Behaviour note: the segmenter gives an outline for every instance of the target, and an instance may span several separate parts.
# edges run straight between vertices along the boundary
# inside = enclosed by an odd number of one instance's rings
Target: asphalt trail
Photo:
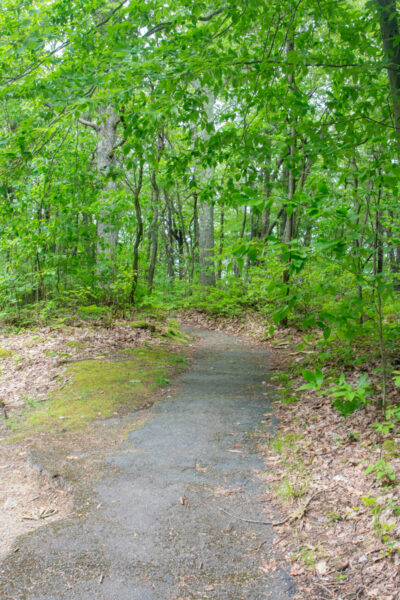
[[[97,508],[82,517],[75,516],[44,527],[18,540],[19,551],[8,555],[0,565],[0,600],[176,600],[180,599],[249,600],[287,600],[293,593],[292,583],[278,557],[276,569],[266,567],[273,557],[272,544],[275,533],[270,527],[249,524],[229,517],[221,509],[253,519],[265,519],[261,500],[264,486],[257,473],[265,468],[256,451],[256,433],[265,412],[269,411],[268,387],[264,384],[269,369],[265,350],[248,346],[242,340],[218,333],[197,331],[201,341],[192,367],[177,381],[176,392],[154,405],[155,415],[141,428],[131,433],[127,442],[106,464],[104,475],[91,492]],[[263,548],[254,551],[265,540]]]

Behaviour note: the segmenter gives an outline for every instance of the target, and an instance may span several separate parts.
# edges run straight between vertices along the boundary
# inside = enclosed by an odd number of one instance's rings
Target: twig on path
[[[291,514],[284,519],[278,522],[274,521],[253,520],[251,519],[243,518],[237,515],[230,513],[224,509],[219,509],[230,517],[249,523],[254,524],[270,525],[275,527],[283,525],[288,522],[292,522],[297,520],[301,520],[304,516],[311,502],[319,495],[330,490],[320,490],[311,496],[302,507],[300,507]]]
[[[39,520],[48,518],[54,515],[58,512],[58,509],[41,509],[41,511],[36,515],[24,515],[22,516],[22,520],[28,520],[37,521]]]
[[[313,584],[323,589],[330,594],[330,597],[333,598],[334,596],[333,592],[328,588],[324,585],[318,582],[315,582],[314,580]]]
[[[259,551],[267,542],[269,540],[265,540],[263,541],[255,548],[249,551],[252,553]]]

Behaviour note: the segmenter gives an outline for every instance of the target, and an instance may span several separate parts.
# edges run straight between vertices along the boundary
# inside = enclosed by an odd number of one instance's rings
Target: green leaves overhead
[[[292,319],[305,328],[317,326],[326,340],[340,328],[354,328],[372,317],[377,293],[387,302],[398,281],[399,213],[399,152],[387,71],[388,60],[383,51],[378,11],[347,0],[342,2],[233,0],[229,2],[136,0],[124,1],[77,0],[33,1],[5,0],[0,18],[0,173],[2,253],[0,267],[7,282],[31,277],[37,298],[75,284],[119,290],[125,299],[133,271],[143,283],[160,270],[169,291],[174,275],[189,288],[199,275],[201,217],[207,205],[215,247],[204,248],[219,275],[221,289],[232,289],[253,306],[262,307],[276,324],[287,325]],[[103,243],[98,241],[104,224],[104,235],[116,238],[108,271],[98,266]],[[99,156],[108,136],[115,139],[99,168]],[[106,133],[103,126],[109,113],[115,113],[115,128]]]

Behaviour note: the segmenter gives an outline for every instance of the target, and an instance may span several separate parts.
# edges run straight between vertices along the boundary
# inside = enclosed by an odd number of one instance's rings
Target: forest
[[[103,345],[96,339],[98,353],[112,339],[105,329],[135,317],[138,331],[156,331],[165,315],[181,315],[204,324],[234,323],[237,330],[249,329],[277,352],[275,380],[284,402],[277,412],[292,437],[300,420],[309,425],[323,401],[331,411],[316,437],[336,419],[343,421],[348,443],[372,444],[378,455],[360,458],[373,489],[360,500],[389,559],[385,564],[389,571],[399,549],[398,514],[400,387],[400,14],[397,0],[25,0],[3,0],[0,18],[0,324],[3,334],[53,327],[57,332],[79,323],[104,327]],[[279,452],[287,462],[291,453],[302,453],[293,436]],[[369,597],[358,578],[354,598],[382,598],[382,588]],[[329,590],[308,598],[340,598],[336,589]],[[180,337],[174,321],[162,335]],[[287,471],[301,469],[298,463],[285,463]],[[4,397],[3,422],[11,414]],[[301,396],[309,408],[295,404]],[[297,498],[289,477],[290,496]]]
[[[396,334],[396,300],[400,254],[398,202],[399,68],[397,5],[389,0],[370,2],[221,2],[20,2],[6,1],[2,12],[1,71],[1,318],[7,321],[28,322],[33,312],[45,316],[65,306],[113,306],[117,310],[134,305],[196,306],[232,316],[245,308],[256,309],[277,324],[293,323],[302,329],[318,326],[327,338],[336,330],[350,336],[363,330],[392,339]]]

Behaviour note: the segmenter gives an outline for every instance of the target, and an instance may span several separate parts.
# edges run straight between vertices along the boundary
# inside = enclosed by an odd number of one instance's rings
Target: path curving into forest
[[[254,519],[265,518],[261,503],[264,484],[256,473],[265,468],[256,451],[256,431],[269,407],[265,378],[267,371],[265,350],[246,345],[242,340],[214,332],[196,331],[201,341],[193,365],[177,382],[176,391],[154,406],[154,416],[141,428],[131,433],[126,444],[107,462],[104,475],[92,490],[97,508],[44,527],[18,540],[18,552],[11,552],[0,565],[0,599],[5,600],[166,600],[193,599],[246,600],[285,600],[293,596],[293,584],[282,566],[268,572],[265,566],[273,557],[272,545],[274,533],[270,527],[250,524],[230,518],[223,510]]]

